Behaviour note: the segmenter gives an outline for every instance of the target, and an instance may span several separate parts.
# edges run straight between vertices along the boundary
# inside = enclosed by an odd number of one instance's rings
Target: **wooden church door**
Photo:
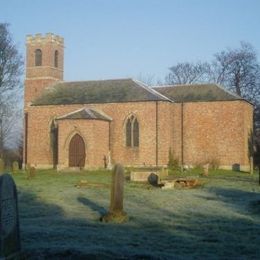
[[[71,140],[70,142],[69,149],[69,167],[84,167],[85,165],[85,145],[84,141],[80,135],[79,134],[75,134]]]

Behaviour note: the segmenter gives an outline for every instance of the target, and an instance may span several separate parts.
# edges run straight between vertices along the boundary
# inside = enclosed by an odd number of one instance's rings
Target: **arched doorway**
[[[70,142],[69,149],[69,167],[84,167],[85,165],[85,144],[83,139],[82,138],[79,134],[75,134],[71,140]]]

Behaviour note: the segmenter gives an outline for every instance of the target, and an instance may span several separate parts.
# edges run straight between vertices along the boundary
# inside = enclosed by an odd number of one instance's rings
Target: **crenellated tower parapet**
[[[52,42],[59,45],[63,46],[64,44],[64,38],[60,36],[56,35],[52,33],[48,33],[44,35],[39,33],[34,35],[27,35],[26,38],[26,42],[27,44],[36,45],[40,43],[47,43]]]

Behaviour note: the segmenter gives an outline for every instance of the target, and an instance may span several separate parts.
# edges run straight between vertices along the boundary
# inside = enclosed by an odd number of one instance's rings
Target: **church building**
[[[247,171],[249,167],[249,147],[253,116],[253,106],[246,100],[225,90],[221,86],[214,84],[185,85],[148,87],[144,83],[130,78],[108,80],[63,82],[64,54],[64,41],[62,37],[50,33],[45,35],[37,34],[33,36],[27,36],[26,74],[25,83],[24,106],[24,164],[29,164],[38,168],[55,168],[59,169],[76,168],[84,169],[105,167],[110,164],[121,163],[125,166],[139,167],[144,166],[166,166],[169,160],[169,150],[180,165],[189,167],[209,163],[214,163],[225,169],[231,169],[235,166]]]

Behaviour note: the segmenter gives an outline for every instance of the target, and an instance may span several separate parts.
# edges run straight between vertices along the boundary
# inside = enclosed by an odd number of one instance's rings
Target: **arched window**
[[[58,65],[58,51],[56,50],[54,54],[54,65],[57,69]]]
[[[126,126],[126,146],[129,147],[138,147],[139,145],[139,124],[137,118],[132,115],[132,116],[127,119]]]
[[[42,51],[40,49],[36,49],[35,52],[35,66],[42,66]]]

